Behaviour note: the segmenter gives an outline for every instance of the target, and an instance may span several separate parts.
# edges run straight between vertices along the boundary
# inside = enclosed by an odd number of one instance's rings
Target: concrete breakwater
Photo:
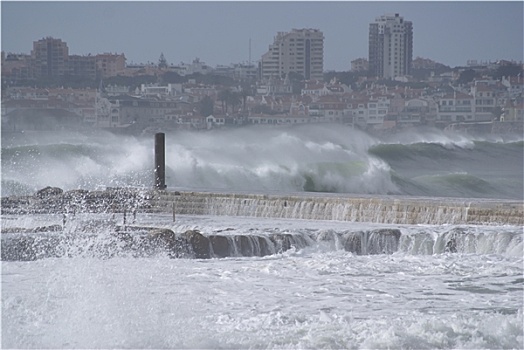
[[[280,253],[290,249],[325,244],[356,254],[390,254],[402,249],[409,251],[415,249],[417,253],[430,254],[442,252],[471,252],[471,242],[500,241],[507,246],[504,250],[521,245],[521,236],[501,231],[500,237],[486,236],[482,233],[473,234],[460,227],[454,227],[436,236],[422,232],[413,236],[405,235],[397,228],[374,229],[353,231],[350,227],[342,232],[314,232],[290,233],[286,231],[246,233],[232,228],[210,232],[188,231],[176,232],[166,227],[148,227],[137,224],[136,213],[171,213],[176,222],[176,215],[220,215],[254,217],[379,223],[440,225],[444,224],[523,225],[523,204],[519,202],[483,200],[466,201],[455,199],[392,197],[373,197],[319,194],[280,195],[191,192],[177,192],[124,188],[114,188],[101,191],[85,191],[77,190],[65,192],[56,188],[46,188],[31,196],[2,198],[2,214],[10,217],[37,214],[63,214],[63,221],[36,227],[26,227],[27,221],[7,220],[2,221],[1,260],[32,260],[51,257],[87,256],[108,258],[120,256],[147,257],[163,253],[175,258],[210,258],[262,256]],[[107,215],[83,216],[76,213],[99,213]],[[495,249],[501,250],[498,242]],[[15,222],[23,223],[19,228]]]
[[[307,194],[291,196],[281,195],[206,193],[202,192],[168,192],[158,191],[152,198],[151,207],[160,210],[172,207],[175,214],[243,216],[253,217],[319,220],[331,220],[357,222],[402,224],[429,224],[433,225],[450,224],[470,224],[493,225],[499,224],[524,225],[524,207],[522,202],[497,200],[482,200],[442,198],[380,197],[341,196],[314,194]]]
[[[354,222],[405,224],[427,224],[431,225],[452,224],[507,225],[524,225],[524,206],[522,202],[505,200],[441,198],[420,198],[401,196],[387,196],[379,197],[332,194],[306,193],[294,195],[276,195],[235,193],[185,192],[128,188],[111,188],[101,191],[74,190],[65,192],[55,188],[47,188],[40,191],[34,196],[2,198],[1,207],[3,214],[59,213],[90,212],[113,213],[127,212],[129,216],[139,212],[173,213],[173,215],[214,215],[317,220],[332,220]]]

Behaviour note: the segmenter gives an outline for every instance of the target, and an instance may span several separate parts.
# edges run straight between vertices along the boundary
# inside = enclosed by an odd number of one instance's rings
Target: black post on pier
[[[156,133],[155,136],[155,188],[163,191],[166,187],[165,182],[165,133]]]

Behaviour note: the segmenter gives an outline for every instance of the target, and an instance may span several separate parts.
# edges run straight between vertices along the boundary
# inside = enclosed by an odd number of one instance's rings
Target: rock
[[[274,249],[270,249],[272,248],[272,243],[270,239],[262,236],[258,236],[258,245],[260,249],[260,256],[264,256],[271,255],[274,253]]]
[[[281,253],[290,249],[291,245],[291,234],[271,234],[269,237],[270,239],[273,243],[275,247],[275,251],[279,253]]]
[[[210,242],[208,238],[200,233],[199,231],[195,230],[188,230],[181,236],[188,241],[196,258],[203,259],[210,259]]]
[[[349,233],[345,233],[342,237],[344,244],[344,249],[349,252],[359,255],[363,254],[362,253],[362,238],[363,232],[351,232]]]
[[[8,239],[2,238],[1,242],[2,248],[0,251],[0,257],[2,261],[33,261],[38,259],[54,257],[60,257],[64,254],[60,247],[60,238],[55,236],[54,237],[48,236],[42,237],[25,234],[22,234]]]
[[[63,190],[57,187],[52,187],[48,186],[44,188],[39,190],[36,192],[36,196],[40,198],[45,198],[53,196],[55,196],[63,194]]]
[[[209,240],[213,249],[213,252],[216,257],[222,258],[230,256],[230,244],[228,239],[226,236],[210,235]]]
[[[398,246],[400,241],[401,233],[400,229],[378,229],[370,232],[367,241],[367,254],[392,254],[398,251]]]
[[[172,230],[168,229],[160,228],[156,228],[151,230],[148,232],[148,237],[153,241],[155,241],[162,245],[163,245],[167,248],[170,248],[175,246],[176,242],[176,236],[175,234]]]
[[[238,253],[242,256],[253,256],[253,246],[250,242],[248,237],[241,235],[236,235],[232,238],[237,248]]]
[[[13,227],[2,227],[2,233],[32,233],[53,232],[58,232],[63,230],[61,229],[63,229],[61,225],[51,225],[49,226],[41,226],[33,228]]]
[[[156,228],[148,231],[148,236],[152,242],[155,247],[163,249],[168,252],[169,256],[175,258],[186,257],[191,254],[193,250],[190,243],[187,238],[181,235],[177,236],[172,230],[163,228]]]

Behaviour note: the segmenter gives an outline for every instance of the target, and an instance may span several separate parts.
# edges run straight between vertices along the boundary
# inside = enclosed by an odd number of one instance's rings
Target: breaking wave
[[[202,132],[177,132],[166,135],[166,183],[169,189],[182,189],[277,192],[324,192],[386,195],[391,194],[462,197],[523,198],[523,140],[479,139],[435,130],[377,138],[346,126],[334,125],[296,126],[294,127],[253,127]],[[153,137],[133,137],[105,133],[96,135],[59,135],[33,134],[15,142],[2,139],[2,196],[33,194],[36,190],[48,186],[56,186],[66,190],[80,188],[91,190],[108,187],[149,187],[153,185]]]

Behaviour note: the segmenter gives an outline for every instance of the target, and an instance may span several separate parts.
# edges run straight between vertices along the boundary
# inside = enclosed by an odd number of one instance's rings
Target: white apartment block
[[[379,77],[386,78],[393,78],[408,75],[411,69],[413,46],[413,39],[412,22],[406,21],[399,14],[378,16],[374,23],[370,23],[369,32],[369,68],[372,73]]]
[[[496,89],[486,82],[476,81],[474,85],[471,89],[471,94],[474,99],[475,111],[475,121],[490,121],[494,118],[495,107],[499,106],[497,99]]]
[[[294,29],[290,32],[279,32],[274,39],[274,43],[269,46],[269,50],[262,57],[260,62],[261,78],[264,80],[275,79],[283,79],[288,73],[292,72],[300,74],[307,80],[323,80],[323,59],[324,37],[322,32],[317,29]]]
[[[449,123],[452,122],[470,122],[475,121],[475,104],[474,97],[470,95],[455,91],[454,93],[448,94],[439,99],[438,103],[437,122]]]
[[[387,97],[382,96],[375,99],[368,100],[367,108],[367,125],[382,125],[387,114],[389,109],[390,101]]]

